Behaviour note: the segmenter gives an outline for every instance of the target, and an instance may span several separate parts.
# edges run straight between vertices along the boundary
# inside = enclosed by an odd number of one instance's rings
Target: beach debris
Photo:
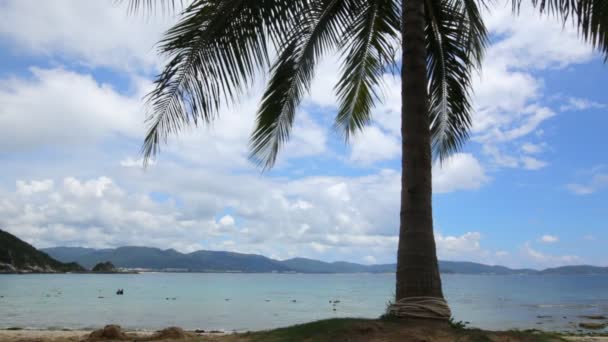
[[[94,331],[89,335],[87,340],[123,340],[128,339],[128,336],[124,333],[119,325],[106,325],[103,329],[99,329]]]
[[[185,339],[192,336],[179,327],[169,327],[164,329],[163,329],[154,333],[149,339],[152,340],[157,340],[178,339]]]
[[[211,330],[207,331],[202,329],[197,329],[193,331],[198,334],[225,334],[225,332],[224,331],[216,330]]]
[[[607,323],[591,322],[580,322],[579,325],[579,327],[592,330],[598,330],[606,328],[608,325]]]

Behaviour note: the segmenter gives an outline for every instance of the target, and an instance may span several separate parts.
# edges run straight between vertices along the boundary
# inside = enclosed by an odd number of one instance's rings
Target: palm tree
[[[322,0],[195,0],[182,11],[178,22],[167,32],[159,45],[161,53],[168,57],[169,62],[156,80],[156,87],[149,95],[149,129],[142,149],[146,160],[158,154],[160,144],[187,125],[212,122],[222,105],[236,101],[258,73],[270,70],[271,75],[257,113],[256,126],[251,137],[251,159],[265,170],[272,167],[282,146],[289,138],[298,106],[310,89],[316,65],[327,52],[337,51],[342,57],[339,80],[335,87],[338,103],[335,127],[346,140],[370,123],[373,106],[380,99],[384,73],[400,69],[402,81],[402,183],[396,290],[396,302],[388,309],[393,315],[410,317],[448,319],[451,314],[443,296],[433,231],[431,170],[434,157],[442,160],[461,147],[467,138],[471,122],[470,84],[473,72],[480,67],[488,36],[479,10],[487,0]],[[571,19],[580,30],[581,37],[608,54],[608,10],[604,0],[511,0],[515,13],[523,1],[529,1],[543,14],[555,15],[565,22]],[[173,6],[173,1],[130,0],[131,9],[152,8],[159,4],[165,9]]]

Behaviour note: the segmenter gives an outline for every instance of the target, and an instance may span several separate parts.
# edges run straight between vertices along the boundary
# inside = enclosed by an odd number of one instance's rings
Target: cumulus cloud
[[[355,162],[365,165],[369,165],[378,161],[395,159],[401,155],[401,145],[400,140],[396,137],[386,133],[376,126],[369,126],[364,132],[359,134],[353,139],[350,159]]]
[[[472,154],[464,153],[459,153],[452,156],[447,160],[442,163],[436,163],[433,170],[434,191],[437,193],[442,193],[460,190],[471,190],[479,188],[489,181],[489,177],[485,173],[484,168]]]
[[[31,78],[26,79],[10,78],[0,80],[0,120],[0,151],[9,152],[39,148],[43,146],[60,146],[73,143],[95,143],[106,137],[118,134],[133,137],[143,136],[144,129],[142,124],[143,120],[142,105],[140,98],[142,92],[130,97],[119,94],[111,85],[98,82],[91,75],[81,74],[63,69],[50,69],[30,68]]]
[[[60,0],[51,2],[30,0],[11,0],[0,3],[0,36],[13,42],[19,50],[14,52],[19,55],[26,54],[77,60],[84,65],[94,67],[101,66],[121,70],[156,70],[161,63],[154,47],[164,31],[174,22],[174,18],[167,16],[128,16],[126,7],[114,4],[110,1],[96,1]]]

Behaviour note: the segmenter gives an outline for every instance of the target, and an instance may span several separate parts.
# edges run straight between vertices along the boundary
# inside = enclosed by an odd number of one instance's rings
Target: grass
[[[566,340],[556,334],[533,330],[495,332],[478,329],[466,328],[464,324],[451,324],[423,321],[405,321],[395,318],[388,318],[379,320],[367,319],[342,318],[324,320],[261,332],[251,332],[235,335],[225,341],[270,342],[297,341],[323,342],[344,341],[362,342],[367,341],[420,341],[429,339],[435,341],[462,341],[473,342],[510,341],[549,342]]]

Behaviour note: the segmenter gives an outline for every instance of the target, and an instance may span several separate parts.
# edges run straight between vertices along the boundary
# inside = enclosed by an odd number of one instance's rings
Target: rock
[[[88,340],[123,340],[128,338],[126,334],[125,335],[120,326],[116,325],[106,325],[103,329],[95,330],[89,335]]]
[[[580,322],[579,325],[579,327],[587,329],[596,330],[598,330],[606,328],[608,325],[608,324],[604,323],[592,322]]]
[[[107,261],[108,262],[101,262],[95,265],[92,270],[94,272],[109,273],[113,273],[117,272],[117,270],[113,264],[111,262]]]
[[[181,328],[179,327],[168,327],[157,332],[151,336],[152,341],[153,340],[157,340],[178,339],[184,339],[190,336]]]

